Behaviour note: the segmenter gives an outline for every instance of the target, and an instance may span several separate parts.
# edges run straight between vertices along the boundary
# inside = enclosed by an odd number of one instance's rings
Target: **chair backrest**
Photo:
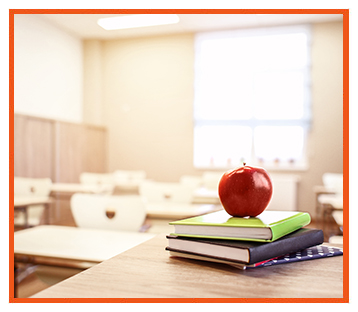
[[[14,196],[20,196],[24,197],[35,196],[41,197],[45,196],[48,197],[51,191],[52,181],[50,178],[34,178],[18,177],[14,177]]]
[[[146,217],[145,206],[142,199],[139,195],[110,195],[88,194],[76,193],[71,198],[71,209],[75,222],[78,227],[96,229],[102,229],[122,231],[139,231]]]
[[[14,177],[14,197],[49,197],[51,191],[52,181],[50,178],[34,178],[18,177]],[[25,224],[25,218],[23,213],[15,213],[14,220],[15,225],[20,226],[28,225],[35,226],[40,224],[42,216],[44,209],[44,205],[32,205],[27,211],[27,218],[28,224]]]
[[[84,172],[80,174],[80,183],[90,185],[114,185],[114,178],[112,173],[96,173]]]
[[[185,175],[181,176],[179,181],[181,184],[190,186],[194,188],[198,188],[202,186],[203,182],[203,180],[201,176],[188,175]]]
[[[331,173],[327,172],[322,175],[322,180],[325,187],[332,190],[336,193],[339,194],[343,194],[343,174],[341,173]]]
[[[117,170],[113,173],[115,182],[120,183],[139,183],[145,180],[146,178],[146,172],[143,170]]]
[[[191,186],[178,183],[170,182],[167,183],[165,182],[145,181],[140,185],[139,190],[140,195],[142,196],[146,203],[170,202],[177,203],[191,203],[193,199],[194,188]]]
[[[203,186],[208,189],[215,190],[217,190],[219,182],[223,174],[223,172],[214,172],[206,171],[208,172],[204,172],[202,176],[203,182]]]

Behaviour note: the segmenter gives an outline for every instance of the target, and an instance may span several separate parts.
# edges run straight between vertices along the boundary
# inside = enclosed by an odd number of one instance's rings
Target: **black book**
[[[323,258],[343,255],[343,248],[321,245],[317,245],[302,250],[291,253],[271,259],[252,264],[247,264],[240,262],[227,260],[223,260],[216,258],[207,256],[203,256],[186,252],[170,251],[170,255],[174,257],[186,258],[191,259],[210,262],[214,262],[228,264],[244,270],[254,268],[260,267],[264,267],[281,264],[285,264],[294,262],[311,260]]]
[[[223,260],[236,261],[248,264],[253,264],[294,252],[313,246],[322,244],[324,239],[322,230],[302,228],[273,242],[265,242],[265,243],[249,241],[243,241],[201,238],[183,237],[172,235],[167,236],[169,245],[166,250],[176,252],[184,252],[194,254],[201,256],[207,256]]]

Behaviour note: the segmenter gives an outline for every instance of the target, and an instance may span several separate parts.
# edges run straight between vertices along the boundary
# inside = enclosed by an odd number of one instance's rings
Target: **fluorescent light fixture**
[[[179,17],[175,14],[139,14],[137,15],[131,15],[112,17],[106,18],[102,18],[97,21],[98,25],[107,30],[112,30],[133,28],[142,27],[161,25],[179,23]]]

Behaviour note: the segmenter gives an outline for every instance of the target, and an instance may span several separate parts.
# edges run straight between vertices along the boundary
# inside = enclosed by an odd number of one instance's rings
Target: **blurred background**
[[[71,201],[73,194],[83,193],[107,196],[135,194],[145,198],[147,204],[152,198],[160,198],[164,205],[148,206],[135,223],[141,225],[140,232],[159,233],[167,230],[168,221],[212,211],[198,206],[174,206],[179,203],[190,205],[214,204],[218,210],[217,184],[223,172],[243,164],[265,167],[274,180],[274,195],[269,210],[296,210],[310,213],[313,226],[325,229],[325,240],[336,234],[342,235],[343,117],[343,16],[338,14],[150,14],[149,19],[175,18],[166,25],[109,30],[104,17],[137,17],[133,15],[103,14],[14,14],[14,138],[15,230],[46,224],[79,227],[82,221],[74,217],[76,208]],[[85,198],[87,210],[98,199],[97,209],[103,209],[108,203],[100,203],[100,198]],[[30,290],[22,291],[21,296],[31,295],[37,290],[31,286]],[[179,184],[190,190],[190,196],[184,195],[184,189],[179,192]],[[169,199],[177,199],[177,203],[169,209]],[[116,213],[106,210],[107,218]],[[338,194],[338,199],[330,197],[333,193]],[[160,188],[163,194],[155,195]],[[336,209],[341,215],[334,216]]]
[[[144,170],[150,179],[172,182],[179,180],[182,175],[199,175],[208,170],[221,173],[242,163],[264,166],[269,172],[294,176],[298,181],[297,209],[314,213],[315,201],[313,187],[322,183],[322,175],[326,172],[343,172],[342,15],[336,14],[237,14],[178,14],[179,22],[175,24],[119,30],[105,30],[96,23],[104,15],[90,14],[15,14],[15,47],[15,175],[36,178],[49,177],[54,182],[79,182],[80,172],[112,172],[116,170]]]

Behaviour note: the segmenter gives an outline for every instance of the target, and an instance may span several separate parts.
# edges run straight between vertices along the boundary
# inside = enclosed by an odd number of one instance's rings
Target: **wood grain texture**
[[[107,158],[107,141],[106,132],[105,128],[94,126],[84,125],[84,139],[83,162],[83,168],[85,172],[104,173],[106,172]]]
[[[89,172],[106,173],[107,145],[107,132],[104,127],[73,123],[53,120],[44,118],[15,114],[14,117],[14,176],[37,178],[51,178],[53,182],[79,183],[79,174],[85,171]]]
[[[341,256],[260,268],[243,271],[228,265],[171,257],[165,249],[167,241],[163,233],[154,238],[130,250],[101,263],[81,273],[55,285],[33,296],[33,298],[343,298],[343,260]]]
[[[56,170],[56,176],[55,181],[57,182],[78,183],[80,174],[83,170],[83,166],[82,157],[85,144],[84,139],[84,130],[81,124],[64,123],[56,121],[56,145],[55,152],[56,164],[55,162]]]
[[[53,122],[47,119],[33,117],[20,115],[14,115],[14,175],[17,176],[35,178],[45,178],[49,177],[53,179],[53,137]]]

